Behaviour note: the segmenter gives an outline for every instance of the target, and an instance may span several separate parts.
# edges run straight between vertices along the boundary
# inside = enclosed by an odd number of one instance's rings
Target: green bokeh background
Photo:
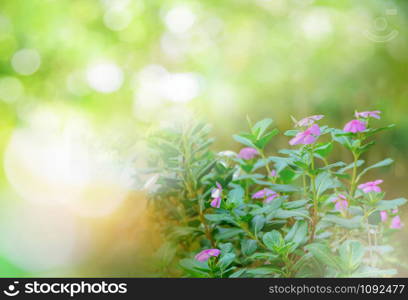
[[[387,198],[406,197],[408,132],[408,5],[407,1],[341,0],[217,0],[195,1],[151,0],[107,1],[87,0],[36,0],[16,1],[6,0],[0,2],[0,80],[12,77],[21,83],[16,97],[10,100],[9,93],[16,93],[15,88],[0,83],[0,158],[2,158],[12,132],[25,124],[24,116],[33,109],[57,105],[86,114],[101,129],[117,126],[128,137],[127,142],[137,141],[149,128],[156,127],[164,121],[172,122],[180,117],[173,109],[178,109],[212,124],[216,141],[214,150],[237,150],[238,146],[230,135],[246,128],[246,115],[254,120],[265,117],[272,117],[281,132],[291,127],[291,115],[298,119],[311,114],[324,114],[326,124],[341,127],[352,118],[355,110],[382,110],[382,118],[377,125],[397,124],[396,128],[380,135],[376,146],[366,158],[369,163],[391,156],[396,162],[392,167],[371,173],[367,179],[384,178]],[[53,275],[58,276],[138,276],[152,274],[150,268],[138,260],[138,247],[131,245],[122,251],[95,251],[75,267],[56,269],[46,273],[28,272],[10,263],[6,257],[0,257],[0,276],[12,276]],[[142,70],[151,65],[161,66],[171,73],[193,74],[199,85],[199,92],[184,103],[177,103],[168,99],[162,99],[149,111],[142,105],[140,75]],[[123,71],[123,81],[120,88],[110,93],[101,93],[89,86],[85,75],[90,65],[99,60],[110,61]],[[37,71],[30,75],[19,74],[11,64],[14,53],[24,48],[37,50],[42,62]],[[180,7],[190,12],[194,20],[184,32],[175,32],[166,21],[169,12]],[[14,200],[5,196],[10,187],[0,159],[0,183],[3,205]],[[407,229],[403,229],[393,241],[399,250],[408,247]],[[276,139],[271,151],[287,144],[287,137],[282,136]],[[93,219],[94,236],[103,226]],[[403,262],[408,262],[405,251],[398,251]],[[408,276],[408,270],[401,266],[400,276]],[[338,153],[344,161],[351,159],[344,153]],[[112,29],[112,23],[124,26],[118,30]],[[122,209],[121,220],[126,220],[127,212]],[[403,220],[408,219],[402,211]]]

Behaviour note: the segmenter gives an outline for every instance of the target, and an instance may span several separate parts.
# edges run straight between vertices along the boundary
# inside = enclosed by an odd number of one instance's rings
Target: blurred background
[[[147,151],[142,138],[152,129],[187,118],[201,119],[213,125],[214,150],[238,150],[230,135],[246,128],[246,115],[255,120],[270,116],[281,131],[291,128],[290,114],[298,119],[313,114],[325,114],[324,123],[342,128],[353,116],[354,110],[381,110],[383,114],[378,126],[396,123],[396,128],[380,135],[375,149],[365,159],[372,163],[391,156],[396,162],[391,168],[371,172],[366,179],[384,178],[388,198],[407,197],[408,105],[408,1],[374,0],[216,0],[35,0],[17,1],[5,0],[0,2],[0,276],[154,276],[154,262],[151,254],[160,242],[149,229],[145,209],[145,194],[136,188],[134,175],[145,163]],[[394,243],[400,250],[408,247],[407,226],[396,237]],[[408,276],[408,256],[401,250],[400,276]],[[286,145],[289,138],[282,136],[276,139],[270,151]],[[346,162],[351,158],[339,153]],[[405,211],[401,218],[407,220]]]

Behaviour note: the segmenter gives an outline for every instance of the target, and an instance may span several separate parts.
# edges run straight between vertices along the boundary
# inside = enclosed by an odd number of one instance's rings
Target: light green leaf
[[[269,118],[267,118],[257,122],[252,128],[251,130],[253,135],[255,135],[257,138],[258,139],[262,136],[267,129],[273,122],[273,120]]]
[[[229,191],[227,201],[227,205],[232,205],[236,207],[244,203],[244,189],[240,186],[238,185],[233,189]]]
[[[392,160],[394,159],[388,158],[366,168],[359,174],[358,178],[360,178],[368,171],[375,168],[384,167],[390,165],[395,161]]]
[[[326,190],[331,189],[338,187],[339,187],[340,183],[337,179],[332,177],[329,172],[322,172],[317,176],[315,180],[316,186],[316,193],[319,198]]]
[[[322,219],[325,221],[327,221],[335,224],[345,228],[352,229],[360,228],[362,220],[362,216],[356,216],[350,219],[348,219],[341,217],[333,215],[327,215]]]
[[[271,250],[274,250],[279,247],[282,246],[283,242],[283,239],[280,233],[276,230],[272,230],[271,232],[266,233],[263,237],[263,241],[266,246]]]
[[[240,135],[233,135],[233,138],[238,142],[249,147],[256,148],[257,148],[255,144],[250,140],[249,139],[244,137]]]
[[[343,264],[348,271],[353,271],[362,263],[362,259],[364,255],[365,251],[365,249],[363,245],[358,241],[354,240],[348,240],[344,242],[343,242],[339,249],[340,258]]]
[[[338,170],[338,172],[343,173],[348,170],[353,168],[354,166],[354,162],[350,164],[349,164],[346,166]],[[359,167],[364,164],[365,161],[363,160],[359,160],[357,161],[356,162],[356,166]]]
[[[314,149],[314,152],[319,155],[319,156],[323,158],[327,157],[328,153],[329,155],[333,149],[333,144],[332,142],[328,142],[320,145]]]
[[[259,149],[261,149],[265,148],[265,147],[271,139],[279,133],[279,130],[275,128],[270,132],[266,134],[262,137],[257,140],[255,144]]]
[[[288,233],[285,238],[285,241],[289,242],[293,242],[294,246],[293,250],[295,249],[304,242],[307,236],[308,230],[308,226],[306,222],[304,221],[297,221],[295,224]]]
[[[403,198],[396,198],[398,199],[388,200],[380,200],[377,204],[377,210],[388,210],[397,208],[402,205],[404,205],[407,201],[407,199]]]
[[[336,269],[336,270],[340,270],[342,269],[340,260],[333,254],[332,253],[329,247],[323,244],[314,243],[306,246],[305,245],[305,249],[311,253],[316,259],[319,262]]]
[[[256,236],[260,230],[264,227],[265,221],[265,217],[262,215],[257,215],[252,219],[251,224],[253,226],[251,226],[255,234]]]

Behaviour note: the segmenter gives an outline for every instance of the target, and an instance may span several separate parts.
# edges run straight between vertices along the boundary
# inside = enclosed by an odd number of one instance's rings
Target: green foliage
[[[158,215],[170,216],[171,222],[167,219],[162,231],[171,244],[177,249],[174,253],[163,253],[170,266],[178,265],[184,276],[201,277],[310,277],[317,276],[340,277],[373,276],[389,276],[395,273],[377,250],[385,246],[386,236],[393,232],[386,220],[381,220],[379,211],[395,216],[394,209],[406,203],[406,199],[383,200],[385,193],[376,189],[365,190],[360,181],[366,173],[373,169],[390,165],[394,160],[387,159],[360,170],[366,162],[359,157],[373,144],[369,138],[380,131],[370,128],[356,134],[322,126],[318,142],[307,143],[296,148],[279,150],[278,155],[268,156],[266,150],[268,144],[278,131],[269,127],[273,124],[272,119],[266,119],[249,126],[249,131],[232,137],[243,146],[255,149],[249,156],[233,155],[227,159],[214,154],[209,150],[208,127],[201,125],[185,126],[164,136],[159,134],[160,143],[153,144],[159,155],[153,160],[156,164],[155,172],[159,172],[158,188],[150,195]],[[353,159],[351,163],[329,161],[330,156],[337,144],[349,150]],[[207,258],[205,262],[198,262],[192,257],[207,249],[219,249],[222,254]],[[292,137],[302,132],[297,130],[285,134]],[[174,260],[174,264],[169,262],[170,258]],[[151,139],[157,141],[157,135]]]

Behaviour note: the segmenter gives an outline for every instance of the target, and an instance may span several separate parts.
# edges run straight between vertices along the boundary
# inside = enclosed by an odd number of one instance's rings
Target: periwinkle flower
[[[214,248],[212,249],[207,249],[202,251],[195,256],[195,259],[198,261],[203,262],[207,261],[210,257],[216,257],[220,255],[221,251],[221,250]]]
[[[358,188],[362,190],[364,193],[375,192],[381,192],[381,188],[378,185],[384,182],[381,179],[373,181],[364,183],[359,185]]]
[[[252,197],[254,199],[260,199],[264,198],[266,200],[263,202],[268,203],[270,202],[279,196],[276,192],[270,189],[266,188],[263,189],[253,194]]]
[[[289,141],[290,146],[291,145],[303,144],[305,145],[314,143],[320,135],[321,133],[320,128],[317,124],[313,124],[311,127],[302,132],[300,132],[293,138]]]
[[[403,225],[399,216],[395,216],[391,221],[391,223],[390,228],[395,229],[400,229],[404,226]]]
[[[382,112],[377,110],[378,111],[373,111],[355,112],[355,117],[357,118],[361,117],[364,118],[368,118],[370,117],[378,119],[382,118],[378,115]]]
[[[344,211],[348,208],[349,204],[345,195],[341,194],[340,194],[334,199],[335,205],[335,207],[337,211]]]
[[[220,208],[222,195],[222,187],[217,181],[216,184],[217,188],[214,188],[211,193],[211,198],[213,198],[213,200],[211,201],[210,205],[215,208]]]
[[[254,148],[248,147],[246,147],[241,149],[238,155],[238,159],[239,158],[243,159],[248,160],[252,159],[259,154],[258,150]]]
[[[356,119],[354,120],[352,120],[345,125],[343,130],[346,132],[350,132],[354,133],[361,132],[365,130],[366,130],[366,123],[360,120]]]
[[[311,116],[304,118],[297,122],[295,126],[300,127],[309,126],[315,123],[315,121],[317,121],[323,118],[325,116],[323,115],[314,115],[312,116]]]
[[[382,222],[386,222],[388,218],[388,214],[387,211],[380,211],[380,215],[381,219]]]

